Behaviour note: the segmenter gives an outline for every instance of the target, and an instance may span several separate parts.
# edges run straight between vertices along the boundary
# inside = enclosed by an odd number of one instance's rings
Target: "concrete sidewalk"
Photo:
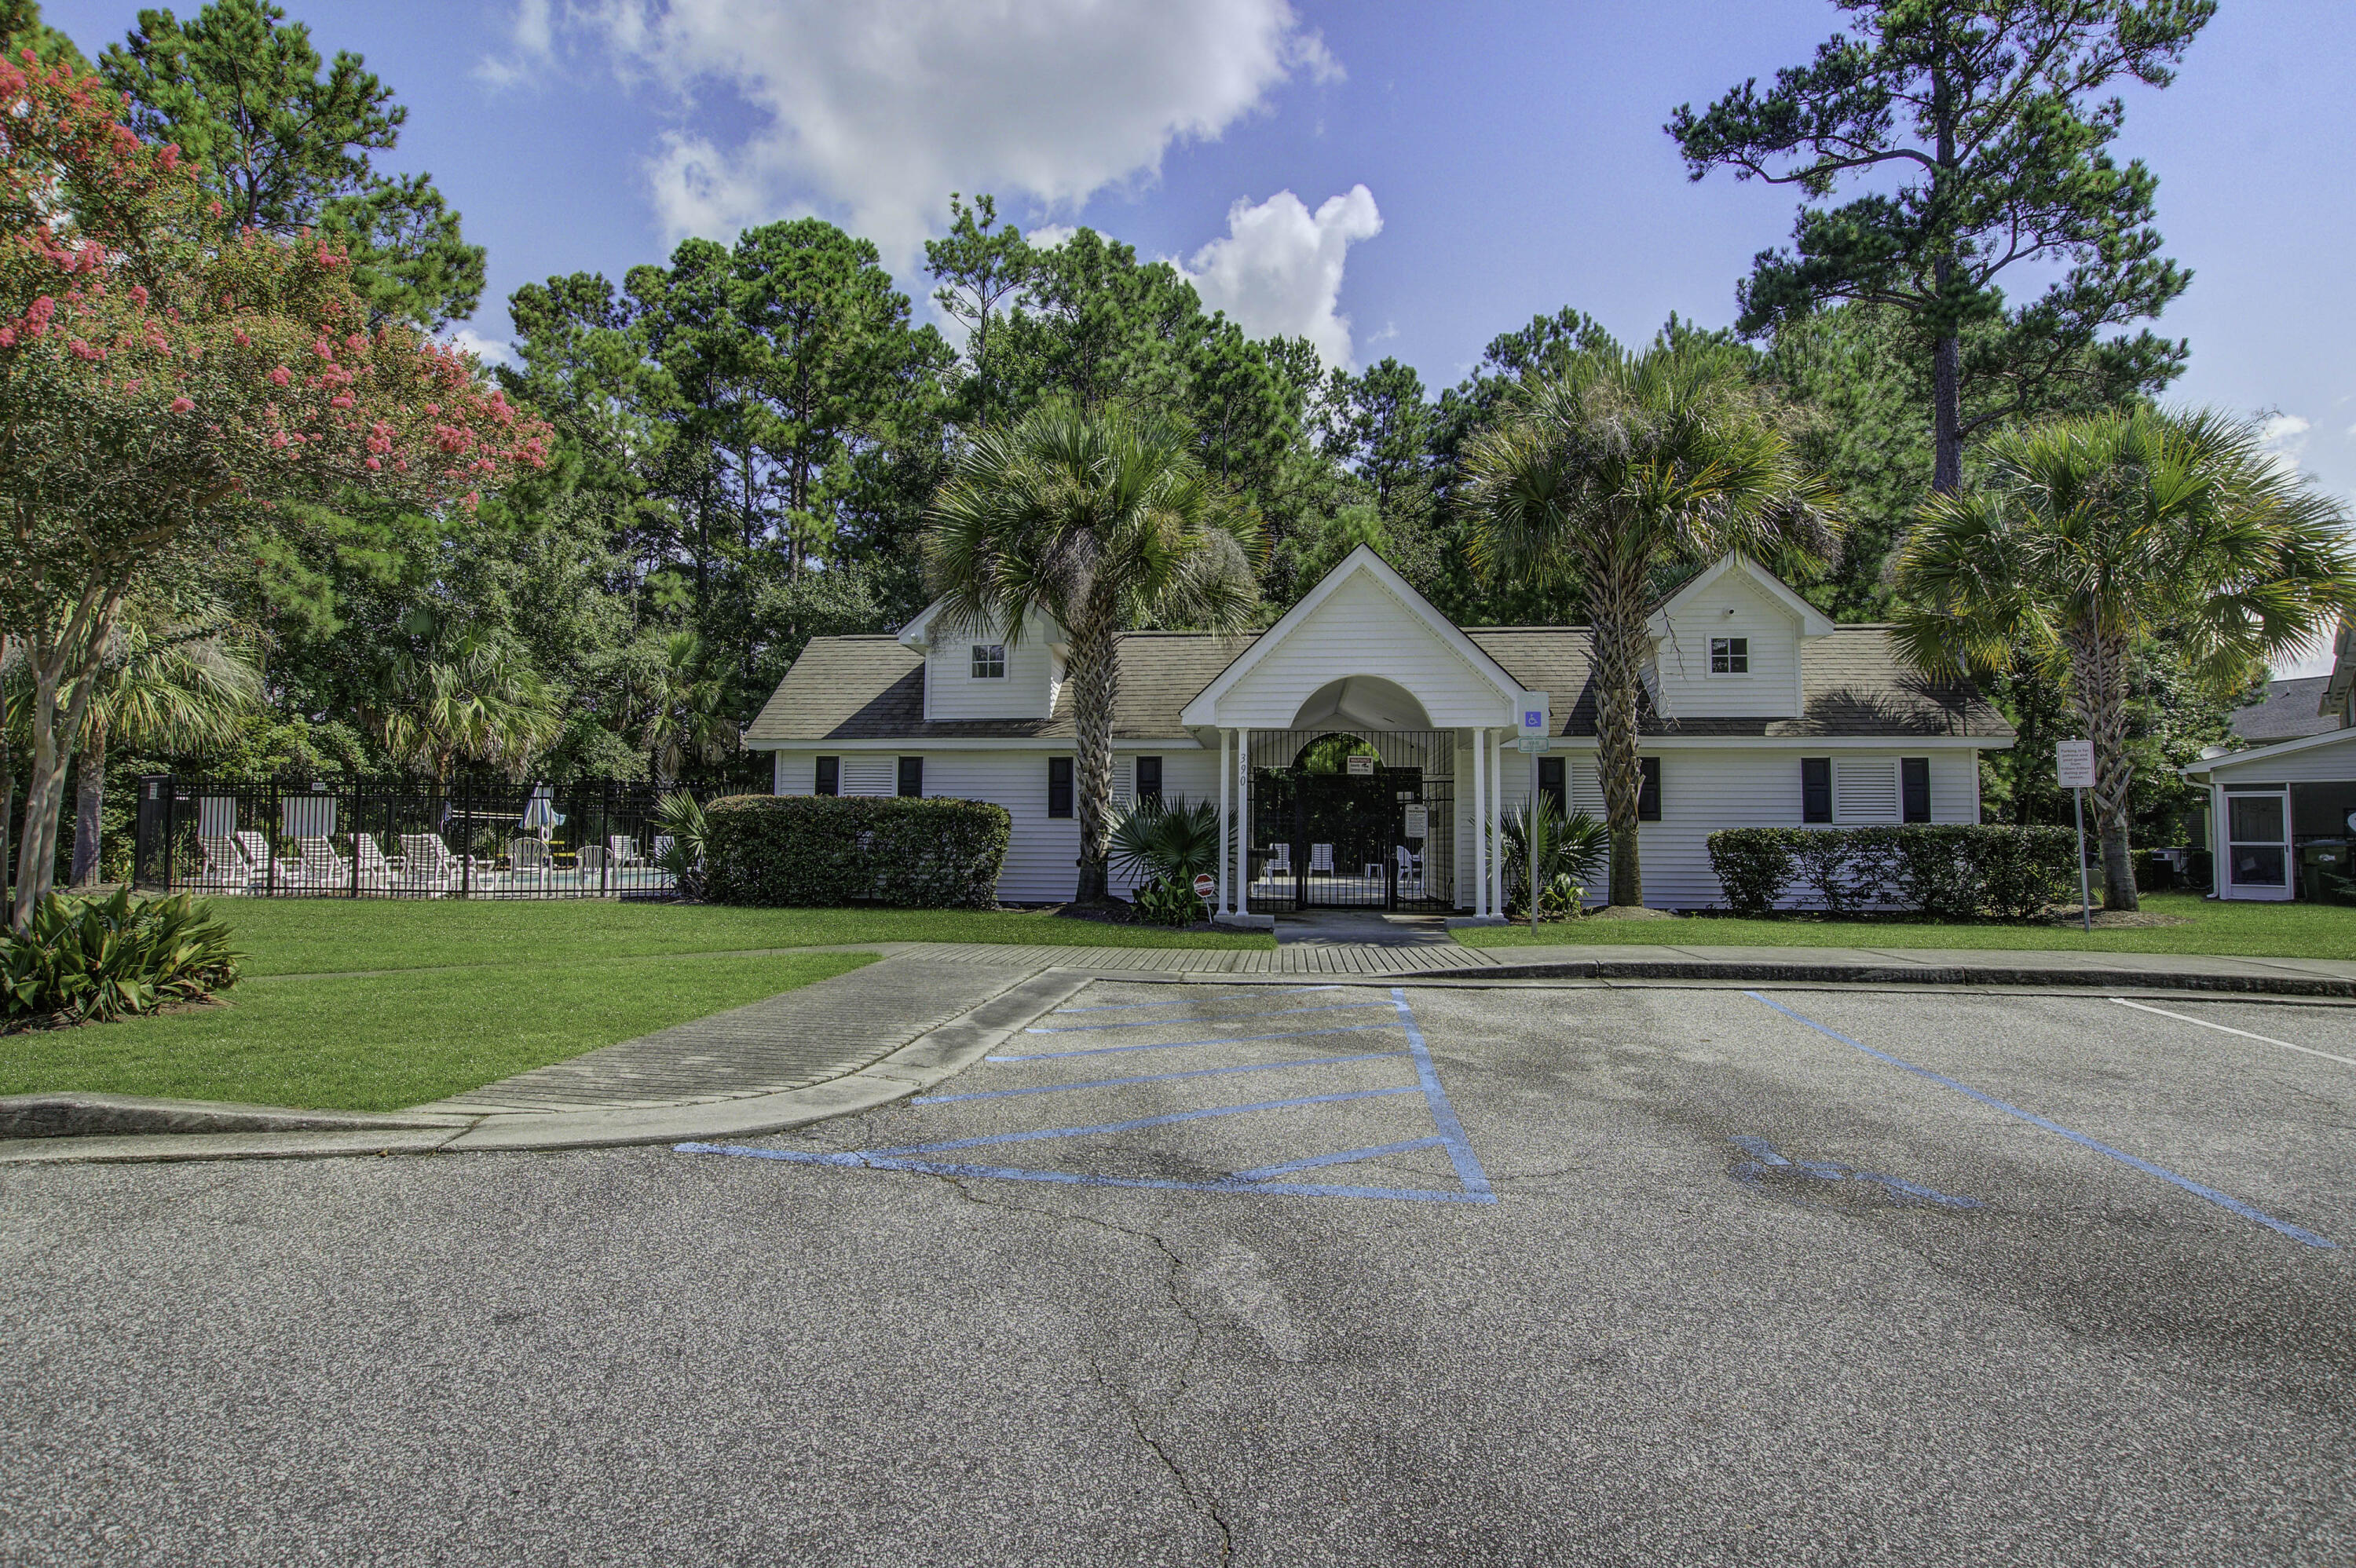
[[[546,1149],[758,1136],[898,1100],[938,1083],[1094,978],[1151,976],[1177,981],[1280,984],[1309,976],[1433,984],[1909,986],[2230,994],[2356,1000],[2356,961],[2159,954],[1880,948],[1795,948],[1628,944],[1473,949],[1453,943],[1290,943],[1272,951],[947,944],[884,944],[882,962],[783,995],[586,1053],[394,1115],[374,1116],[89,1095],[27,1095],[0,1102],[0,1127],[53,1135],[0,1138],[0,1165],[67,1161],[306,1157],[448,1150]]]

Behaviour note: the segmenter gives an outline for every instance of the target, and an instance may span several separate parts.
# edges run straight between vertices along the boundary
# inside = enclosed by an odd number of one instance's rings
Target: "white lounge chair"
[[[233,836],[234,841],[246,856],[253,880],[274,880],[277,885],[284,886],[294,876],[299,861],[285,858],[279,861],[273,876],[272,867],[273,854],[265,836],[257,830],[241,830]]]
[[[625,835],[611,835],[608,839],[608,851],[612,857],[612,864],[617,869],[646,865],[646,859],[639,851],[635,837]]]
[[[435,894],[459,890],[464,883],[466,862],[451,852],[439,834],[401,835],[400,839],[403,851],[400,885],[402,891]]]
[[[204,837],[198,840],[204,862],[197,876],[196,885],[213,891],[242,891],[259,872],[233,837]]]
[[[405,865],[405,856],[386,857],[373,834],[357,833],[354,837],[354,847],[359,889],[365,891],[390,891],[397,887]]]
[[[1333,855],[1333,846],[1330,843],[1312,843],[1310,848],[1310,873],[1313,875],[1322,872],[1330,875],[1334,872]]]
[[[352,861],[336,852],[330,840],[325,837],[306,836],[297,839],[299,855],[293,867],[292,885],[316,890],[348,889],[352,882]]]

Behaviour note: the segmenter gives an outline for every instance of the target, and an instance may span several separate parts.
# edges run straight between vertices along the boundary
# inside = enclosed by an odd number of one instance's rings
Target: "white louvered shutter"
[[[840,794],[845,796],[892,797],[897,794],[897,758],[888,755],[868,754],[861,755],[844,754],[840,761]]]
[[[1898,766],[1895,759],[1834,759],[1835,815],[1837,821],[1847,823],[1893,822],[1900,820],[1900,790]]]

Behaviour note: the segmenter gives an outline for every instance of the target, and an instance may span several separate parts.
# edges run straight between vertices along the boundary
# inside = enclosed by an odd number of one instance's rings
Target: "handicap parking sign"
[[[1519,731],[1525,737],[1539,736],[1546,733],[1549,727],[1547,720],[1549,707],[1548,694],[1542,692],[1525,693],[1519,708]]]

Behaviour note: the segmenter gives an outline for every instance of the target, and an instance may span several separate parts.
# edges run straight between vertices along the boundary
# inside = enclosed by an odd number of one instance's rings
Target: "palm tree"
[[[111,740],[136,751],[184,752],[229,742],[235,736],[239,717],[260,705],[262,677],[244,652],[215,635],[172,624],[155,626],[131,620],[115,633],[96,673],[77,754],[77,813],[70,880],[74,886],[89,885],[99,877],[106,757]]]
[[[402,650],[383,668],[370,699],[361,707],[361,717],[380,744],[396,760],[446,784],[454,762],[464,759],[500,767],[512,777],[522,777],[535,757],[553,741],[562,724],[547,683],[516,647],[470,632],[422,651]]]
[[[1077,899],[1083,905],[1108,901],[1107,856],[1112,779],[1110,732],[1119,681],[1115,636],[1147,621],[1227,629],[1242,625],[1258,596],[1246,550],[1257,535],[1206,479],[1182,430],[1160,419],[1125,411],[1085,411],[1068,405],[1052,405],[974,437],[935,501],[925,539],[926,571],[950,626],[1020,639],[1033,615],[1059,624],[1066,637],[1076,736],[1076,812],[1081,840]]]
[[[662,640],[660,655],[645,686],[651,709],[640,727],[640,742],[647,750],[658,785],[677,782],[690,764],[714,764],[740,745],[741,729],[726,715],[724,685],[707,672],[706,648],[695,632],[682,630],[669,634]]]
[[[2064,687],[2096,754],[2093,804],[2101,841],[2106,908],[2136,909],[2126,809],[2133,770],[2126,749],[2129,653],[2141,639],[2163,637],[2202,683],[2223,691],[2356,610],[2356,556],[2346,537],[2347,513],[2276,460],[2252,425],[2222,415],[2140,410],[2062,420],[1998,437],[1986,449],[1980,480],[1965,492],[1932,496],[1899,551],[1895,582],[1908,603],[1896,639],[1916,667],[1937,674],[1998,667],[2020,655]]]
[[[1640,355],[1612,347],[1579,353],[1499,425],[1472,443],[1465,503],[1473,516],[1472,560],[1482,574],[1564,594],[1585,606],[1597,715],[1598,763],[1611,835],[1610,901],[1633,907],[1643,901],[1638,838],[1641,677],[1651,652],[1645,619],[1665,574],[1736,550],[1810,561],[1829,551],[1838,525],[1828,493],[1804,469],[1727,350],[1701,341],[1662,341]]]

